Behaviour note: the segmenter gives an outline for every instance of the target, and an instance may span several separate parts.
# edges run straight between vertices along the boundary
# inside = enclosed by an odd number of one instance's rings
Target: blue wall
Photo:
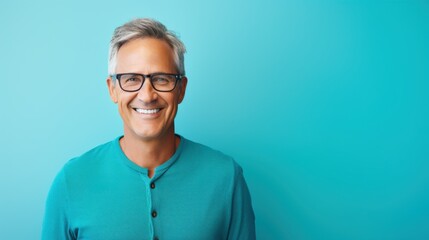
[[[257,221],[258,239],[429,239],[429,106],[429,1],[416,1],[355,1],[351,0],[255,1],[113,1],[109,4],[104,1],[44,1],[9,1],[0,3],[1,132],[0,153],[0,224],[2,239],[39,239],[45,198],[53,177],[68,159],[121,134],[121,120],[109,98],[105,84],[108,44],[114,28],[132,18],[145,16],[157,18],[179,34],[187,46],[186,64],[189,81],[187,95],[177,116],[177,129],[180,134],[219,149],[233,156],[242,166],[252,194]]]

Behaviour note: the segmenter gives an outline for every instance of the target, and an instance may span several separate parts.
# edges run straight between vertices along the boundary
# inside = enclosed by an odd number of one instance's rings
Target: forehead
[[[117,62],[116,71],[117,73],[126,72],[131,72],[148,74],[155,72],[169,72],[174,73],[177,71],[174,59],[174,54],[173,50],[167,42],[161,39],[149,38],[138,38],[129,41],[120,47],[117,56]]]

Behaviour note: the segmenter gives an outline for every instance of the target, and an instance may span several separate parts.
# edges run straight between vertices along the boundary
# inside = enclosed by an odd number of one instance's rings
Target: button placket
[[[155,218],[157,217],[157,211],[156,210],[152,210],[151,215],[154,219]],[[155,189],[155,183],[153,182],[150,183],[150,188],[153,189]]]
[[[151,205],[151,210],[150,214],[153,230],[153,239],[157,239],[159,238],[155,235],[157,234],[156,229],[156,224],[157,220],[156,220],[159,214],[158,213],[157,205],[156,198],[157,200],[156,193],[157,191],[155,190],[156,186],[154,179],[150,179],[152,180],[148,185],[148,191],[150,192],[152,204]]]
[[[147,199],[146,197],[147,203],[148,210],[147,208],[147,210],[149,214],[149,218],[150,228],[149,230],[152,237],[155,237],[155,232],[154,219],[157,215],[157,212],[153,210],[156,209],[156,206],[154,206],[154,201],[153,193],[151,185],[152,185],[151,180],[152,179],[148,178],[147,174],[141,174],[141,179],[143,180],[145,187],[146,185],[145,190],[147,194]]]

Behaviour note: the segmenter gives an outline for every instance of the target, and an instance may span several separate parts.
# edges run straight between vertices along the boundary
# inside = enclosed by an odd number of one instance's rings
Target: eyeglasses
[[[145,82],[146,78],[149,78],[150,82],[152,86],[156,91],[163,92],[169,92],[174,90],[176,86],[178,81],[182,79],[183,75],[178,74],[158,73],[148,74],[148,75],[133,73],[125,73],[121,74],[110,75],[111,77],[118,80],[120,87],[123,91],[130,92],[135,92],[140,90]]]

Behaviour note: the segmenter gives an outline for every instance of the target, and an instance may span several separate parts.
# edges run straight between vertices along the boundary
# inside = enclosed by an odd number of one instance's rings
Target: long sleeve
[[[252,240],[256,239],[255,226],[255,218],[252,206],[250,194],[247,185],[243,176],[242,169],[236,164],[236,170],[235,183],[232,201],[231,216],[231,220],[229,228],[228,237],[229,240]]]
[[[74,239],[71,234],[69,226],[69,220],[67,215],[68,201],[67,192],[64,169],[56,176],[48,195],[45,208],[45,212],[42,230],[42,240],[70,240]]]

